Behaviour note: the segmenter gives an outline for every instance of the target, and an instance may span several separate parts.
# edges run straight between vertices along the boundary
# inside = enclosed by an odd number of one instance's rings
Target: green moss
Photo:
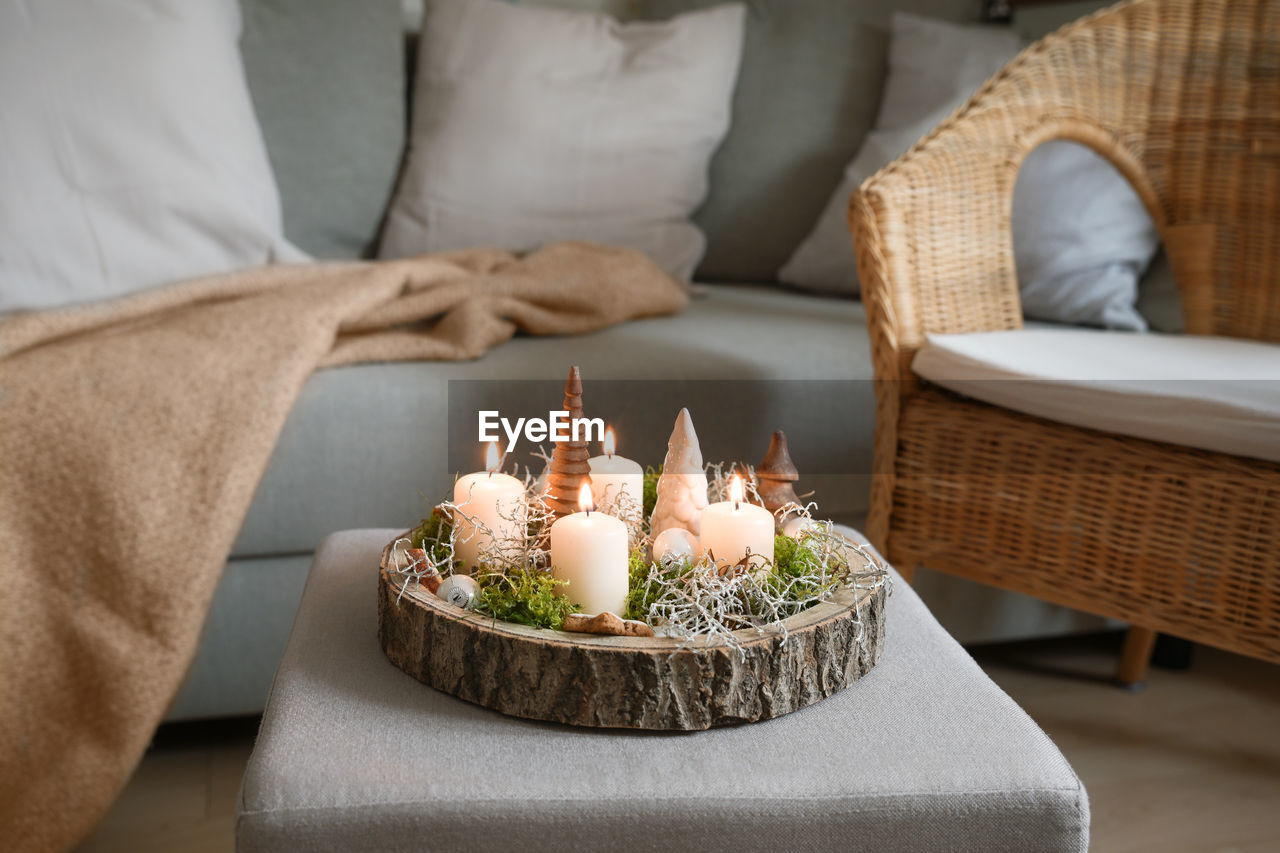
[[[662,471],[662,466],[648,466],[645,471],[643,483],[643,510],[645,519],[650,518],[656,505],[657,483]]]
[[[499,572],[481,573],[476,577],[480,588],[476,610],[499,619],[536,627],[559,629],[566,615],[576,612],[578,608],[556,593],[556,588],[562,584],[546,573],[534,570],[508,574]],[[427,550],[438,565],[443,565],[449,555],[448,545],[452,524],[452,516],[438,507],[408,535],[414,546]]]
[[[650,582],[652,565],[646,560],[645,547],[634,549],[629,558],[629,589],[623,618],[645,620],[648,614],[650,606],[660,593],[660,585]],[[662,578],[673,581],[678,578],[679,567],[669,569],[656,569]]]
[[[547,573],[535,570],[506,574],[498,573],[482,574],[477,578],[480,588],[476,610],[502,620],[540,628],[561,629],[565,616],[578,611],[578,607],[559,595],[556,589],[565,582],[556,580]]]
[[[580,609],[557,593],[563,582],[553,579],[549,573],[535,570],[503,574],[499,572],[482,573],[477,576],[480,589],[476,610],[497,619],[541,628],[560,629],[566,616]],[[786,591],[788,600],[801,602],[819,598],[837,584],[834,580],[824,588],[814,584],[797,584],[788,588],[788,584],[798,578],[815,573],[820,563],[818,555],[803,542],[784,536],[776,536],[774,546],[774,563],[765,579],[766,586],[776,595]],[[668,568],[654,566],[647,561],[643,545],[629,555],[629,587],[624,618],[644,620],[663,588],[677,581],[685,567],[678,565]],[[414,545],[428,551],[439,565],[447,558],[452,517],[447,513],[437,508],[408,535]],[[651,514],[656,494],[656,482],[661,470],[650,468],[645,475],[644,494],[646,515]]]
[[[839,584],[834,578],[824,586],[812,583],[794,584],[795,579],[816,573],[820,567],[820,557],[808,546],[789,537],[780,535],[775,537],[774,550],[774,562],[764,580],[765,587],[773,594],[795,602],[816,600]],[[643,549],[638,549],[630,555],[629,575],[630,579],[625,618],[646,620],[651,606],[661,594],[663,587],[677,582],[684,567],[679,565],[669,568],[652,566],[646,561]]]
[[[772,592],[780,594],[794,579],[816,573],[820,570],[821,564],[819,556],[803,542],[784,535],[777,535],[774,541],[774,563],[765,580],[765,585]],[[801,601],[820,596],[835,585],[833,581],[825,585],[811,584],[797,584],[789,589],[787,599]]]

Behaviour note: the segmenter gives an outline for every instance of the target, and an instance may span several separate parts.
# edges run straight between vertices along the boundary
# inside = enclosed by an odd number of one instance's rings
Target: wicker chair
[[[922,565],[1130,623],[1119,679],[1130,684],[1143,679],[1157,630],[1280,663],[1280,464],[1086,430],[1012,412],[951,394],[912,375],[911,361],[928,334],[1016,329],[1022,322],[1012,249],[1010,210],[1016,173],[1027,152],[1050,138],[1076,139],[1108,158],[1135,187],[1157,223],[1182,297],[1187,332],[1280,342],[1280,0],[1133,0],[1079,20],[1027,49],[950,118],[901,158],[865,182],[851,200],[850,217],[876,365],[878,418],[869,537],[900,568]]]

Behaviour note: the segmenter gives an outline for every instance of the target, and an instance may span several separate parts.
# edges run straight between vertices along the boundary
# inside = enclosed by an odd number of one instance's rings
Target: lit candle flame
[[[588,514],[595,509],[591,490],[589,481],[581,486],[579,496],[579,510]]]
[[[491,442],[488,446],[486,453],[486,471],[491,475],[500,468],[501,458],[496,442]]]
[[[736,510],[744,498],[744,488],[742,480],[740,476],[736,474],[732,478],[729,489],[730,500],[732,500]]]
[[[615,454],[616,446],[616,442],[613,429],[610,425],[606,430],[603,442],[603,452],[606,457],[611,457]]]

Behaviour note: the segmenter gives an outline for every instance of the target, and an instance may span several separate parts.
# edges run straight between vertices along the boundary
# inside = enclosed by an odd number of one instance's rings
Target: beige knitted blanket
[[[482,250],[389,262],[264,268],[191,282],[99,305],[8,318],[0,329],[0,846],[9,851],[64,850],[89,832],[124,785],[180,684],[195,648],[211,595],[280,430],[305,380],[319,367],[360,361],[475,358],[518,332],[541,335],[587,332],[632,318],[679,311],[686,302],[685,289],[635,252],[563,243],[519,260],[505,252]]]

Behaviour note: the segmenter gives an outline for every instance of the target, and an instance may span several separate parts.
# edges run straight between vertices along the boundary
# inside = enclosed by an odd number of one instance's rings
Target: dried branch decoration
[[[707,481],[698,439],[688,409],[683,407],[678,415],[670,438],[661,476],[658,481],[656,502],[650,523],[650,535],[655,536],[669,528],[683,528],[697,535],[700,531],[700,515],[708,504]]]
[[[582,484],[590,482],[589,469],[589,447],[585,439],[580,441],[556,441],[547,477],[547,488],[544,500],[547,508],[556,519],[578,511],[578,497]],[[574,365],[570,369],[566,383],[563,409],[568,411],[570,424],[583,417],[581,376],[578,366]]]
[[[889,583],[888,572],[878,555],[862,544],[845,538],[829,521],[813,521],[810,507],[796,507],[797,514],[809,522],[797,537],[797,547],[803,547],[805,556],[801,565],[792,564],[786,573],[721,572],[706,556],[677,567],[649,563],[633,581],[632,600],[646,604],[635,614],[663,634],[682,640],[680,648],[726,644],[743,654],[740,638],[733,632],[743,629],[773,633],[784,643],[787,635],[784,619],[832,597],[839,589],[874,590]],[[866,629],[860,611],[855,614],[859,640]]]
[[[633,545],[627,611],[606,619],[578,618],[555,592],[550,573],[549,528],[556,518],[537,479],[526,470],[524,505],[500,509],[500,517],[516,523],[516,534],[497,541],[483,521],[464,531],[451,522],[456,504],[446,500],[414,531],[392,544],[387,567],[399,576],[400,595],[413,588],[428,594],[454,571],[456,545],[481,532],[489,534],[479,551],[477,611],[501,619],[552,628],[646,636],[649,631],[679,640],[678,649],[724,645],[742,652],[742,639],[735,632],[746,629],[756,634],[769,633],[786,642],[786,618],[826,600],[842,589],[874,590],[889,583],[887,568],[869,546],[844,538],[831,522],[813,519],[816,504],[790,506],[788,513],[797,516],[791,539],[776,539],[775,560],[767,572],[724,571],[703,555],[687,554],[656,562],[645,559],[643,515],[630,496],[622,493],[606,502],[628,526]],[[703,467],[688,411],[682,411],[671,443],[677,452],[667,458],[679,472],[694,464],[703,507],[709,496],[724,500],[736,468],[719,463]],[[682,500],[690,498],[684,478],[673,481]],[[750,479],[746,481],[748,500],[760,500]],[[859,611],[855,615],[859,637],[865,628]]]

